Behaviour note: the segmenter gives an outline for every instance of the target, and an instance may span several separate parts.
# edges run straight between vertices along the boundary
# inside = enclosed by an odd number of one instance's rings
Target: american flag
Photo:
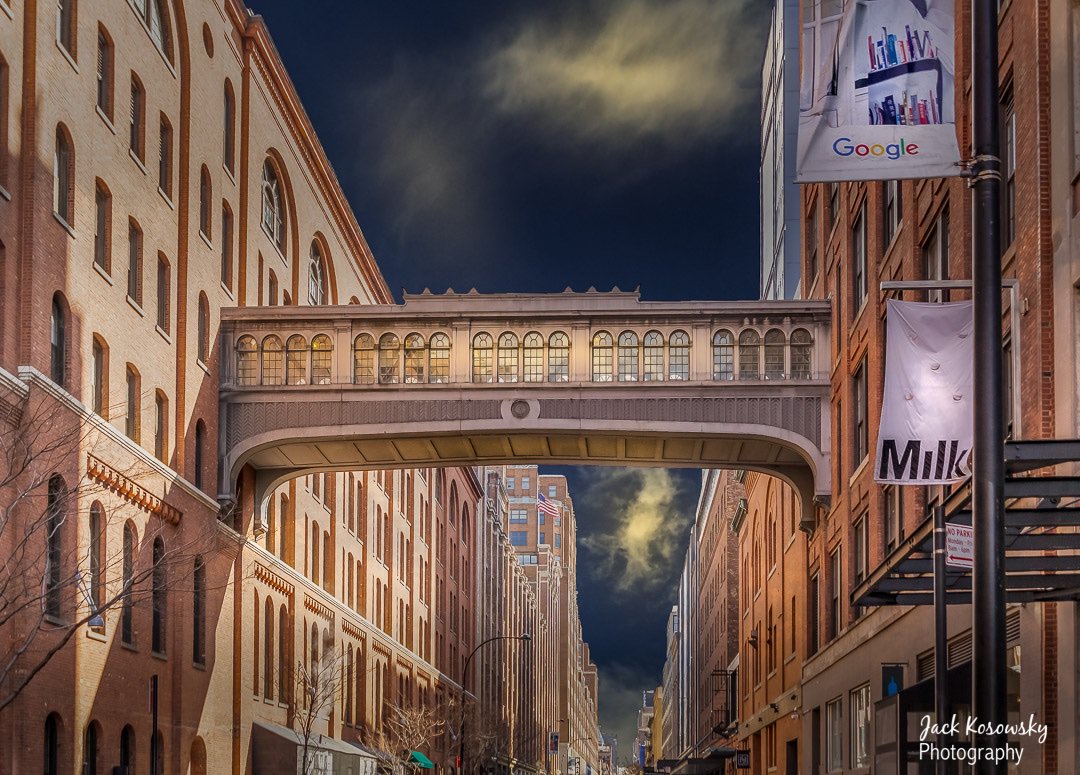
[[[538,512],[554,517],[559,517],[560,513],[559,508],[553,503],[547,500],[542,493],[537,493],[537,506]]]

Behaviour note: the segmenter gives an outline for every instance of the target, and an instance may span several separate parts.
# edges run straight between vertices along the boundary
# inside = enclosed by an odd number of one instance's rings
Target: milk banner
[[[954,0],[811,0],[803,3],[801,52],[802,68],[796,181],[800,183],[955,176],[960,174],[954,103]]]
[[[973,307],[970,301],[951,303],[923,303],[888,300],[887,305],[886,344],[884,391],[875,462],[875,480],[882,483],[928,485],[958,482],[970,475],[973,440]]]

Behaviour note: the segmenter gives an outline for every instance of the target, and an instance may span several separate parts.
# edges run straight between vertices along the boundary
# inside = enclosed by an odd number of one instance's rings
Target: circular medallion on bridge
[[[530,414],[530,407],[528,402],[524,400],[519,399],[513,401],[510,408],[513,416],[518,419],[524,419]]]

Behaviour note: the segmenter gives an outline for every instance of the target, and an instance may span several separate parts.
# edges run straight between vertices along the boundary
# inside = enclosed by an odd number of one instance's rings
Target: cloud
[[[627,596],[670,591],[673,580],[678,574],[692,516],[693,495],[666,469],[619,469],[597,468],[586,472],[584,492],[575,497],[577,511],[592,522],[581,542],[589,557],[588,573],[594,581],[603,583],[616,594]]]
[[[723,136],[738,129],[745,116],[739,115],[757,95],[761,59],[760,8],[751,11],[751,0],[608,0],[593,14],[580,13],[544,19],[535,17],[522,23],[513,35],[492,50],[480,66],[489,96],[502,112],[527,118],[531,125],[544,127],[553,137],[610,148],[635,146],[643,141],[658,140],[670,147]]]

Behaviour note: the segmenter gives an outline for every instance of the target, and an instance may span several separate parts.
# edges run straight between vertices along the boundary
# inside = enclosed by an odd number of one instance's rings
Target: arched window
[[[424,337],[416,332],[406,336],[404,342],[404,381],[408,384],[421,384],[425,382],[426,377],[425,373],[426,369],[425,358],[426,353]]]
[[[351,643],[347,648],[344,673],[343,679],[345,695],[343,699],[344,708],[343,713],[344,719],[344,723],[351,726],[353,723],[353,648]]]
[[[199,230],[208,239],[211,239],[212,217],[212,183],[209,171],[205,165],[202,165],[200,176]]]
[[[613,339],[607,331],[599,331],[592,338],[592,380],[596,382],[611,382],[613,377]]]
[[[450,337],[443,333],[436,333],[431,336],[429,343],[429,383],[450,383]]]
[[[263,625],[264,631],[263,648],[264,652],[263,667],[263,686],[264,698],[272,700],[274,697],[274,686],[273,682],[274,676],[273,662],[274,652],[274,607],[269,595],[265,598],[264,611],[264,620]]]
[[[734,380],[734,338],[730,331],[720,330],[713,335],[713,351],[712,355],[713,373],[713,380]]]
[[[168,18],[161,0],[146,0],[146,21],[151,37],[155,44],[171,63],[172,57],[171,38],[169,34]]]
[[[61,724],[59,716],[55,712],[49,714],[45,720],[44,733],[44,775],[60,775],[59,759]]]
[[[192,657],[195,664],[204,665],[206,660],[206,574],[204,561],[200,554],[194,558],[193,571],[193,624]]]
[[[74,204],[74,153],[70,136],[63,125],[58,125],[55,134],[54,165],[53,173],[54,195],[54,210],[57,216],[68,226],[74,226],[73,208]]]
[[[498,370],[497,378],[500,383],[512,383],[518,381],[518,362],[519,358],[518,347],[518,339],[515,334],[507,332],[499,335],[498,344],[497,366]]]
[[[151,595],[152,607],[152,651],[163,655],[166,651],[166,629],[167,613],[166,606],[167,602],[166,591],[167,576],[165,562],[165,549],[163,539],[159,536],[154,539],[152,547],[153,566],[152,571],[152,591]]]
[[[771,329],[766,333],[764,345],[765,379],[776,380],[784,378],[785,345],[785,338],[783,332],[777,329]]]
[[[130,522],[125,525],[123,536],[122,551],[122,593],[121,616],[121,642],[127,645],[134,645],[134,626],[132,588],[134,581],[134,551],[136,543],[135,527]]]
[[[311,383],[318,385],[331,384],[332,378],[333,344],[331,338],[324,334],[319,334],[312,339],[311,348]]]
[[[261,385],[279,385],[284,384],[283,363],[283,352],[282,343],[279,337],[275,335],[269,335],[263,339],[261,347]]]
[[[637,334],[631,331],[625,331],[620,334],[618,340],[618,381],[637,381],[638,377],[639,351]]]
[[[648,331],[643,339],[643,381],[662,381],[664,377],[664,337],[659,331]]]
[[[474,336],[472,344],[472,381],[478,383],[489,383],[493,381],[493,339],[488,333],[479,333]]]
[[[263,167],[261,226],[280,252],[285,250],[285,224],[282,197],[282,189],[278,174],[271,161],[267,158]]]
[[[308,346],[306,338],[298,334],[289,337],[286,344],[286,385],[307,385],[306,364],[308,357]]]
[[[739,379],[760,379],[760,336],[755,330],[745,330],[739,334]]]
[[[375,380],[375,340],[370,334],[362,333],[355,338],[354,345],[354,384],[373,384]]]
[[[568,336],[559,330],[549,335],[548,346],[548,382],[569,382],[570,343]]]
[[[310,660],[310,665],[309,672],[313,683],[317,683],[318,674],[320,665],[319,654],[319,641],[317,625],[313,623],[311,627],[310,642],[310,650],[309,654]]]
[[[320,306],[326,304],[326,274],[324,260],[321,249],[317,241],[312,241],[309,258],[308,299],[309,304],[313,306]]]
[[[223,159],[225,168],[231,172],[234,172],[235,148],[235,97],[233,87],[230,80],[226,79],[224,86],[224,118],[223,141]]]
[[[523,381],[528,382],[544,382],[544,339],[538,332],[529,332],[523,339]]]
[[[669,363],[668,372],[670,380],[679,380],[684,381],[689,379],[690,345],[690,339],[686,332],[678,330],[670,334],[668,359]]]
[[[91,720],[87,726],[84,734],[83,749],[83,765],[82,775],[97,775],[100,771],[98,767],[99,745],[101,734],[100,725],[95,720]]]
[[[129,149],[137,158],[141,162],[145,160],[146,91],[138,77],[132,72],[130,87],[129,145]]]
[[[59,293],[55,293],[52,300],[50,326],[50,376],[53,382],[62,387],[66,387],[66,317],[64,301]]]
[[[100,611],[105,596],[105,566],[106,546],[105,517],[103,508],[100,502],[96,501],[91,504],[89,513],[88,526],[89,593],[90,603],[94,612]],[[92,626],[103,626],[104,622],[97,623],[92,620]]]
[[[311,525],[310,548],[310,559],[311,563],[310,572],[310,578],[318,584],[320,578],[319,569],[320,546],[321,536],[318,523],[313,521]]]
[[[200,292],[199,299],[197,328],[198,344],[198,359],[204,363],[209,363],[210,345],[210,314],[209,303],[207,298],[205,292]]]
[[[76,47],[77,39],[75,27],[76,17],[76,0],[57,0],[56,41],[73,59],[76,55]]]
[[[290,633],[288,621],[288,614],[286,606],[282,604],[279,609],[278,620],[278,655],[277,666],[278,698],[281,703],[287,701],[289,696],[288,692],[289,688],[287,681],[287,671],[289,663],[288,656]]]
[[[45,612],[52,617],[59,617],[61,613],[62,591],[62,551],[63,525],[66,517],[67,493],[64,479],[58,475],[54,475],[49,479],[47,488],[46,539],[46,569]]]
[[[259,383],[259,361],[258,346],[255,338],[249,335],[244,335],[237,340],[236,349],[236,373],[237,383],[241,385],[254,385]]]
[[[379,340],[379,384],[396,384],[400,382],[400,341],[394,333],[384,333]]]
[[[813,341],[811,333],[804,329],[796,329],[791,336],[791,378],[796,379],[811,379],[812,349]]]
[[[195,432],[194,457],[194,483],[197,488],[205,491],[206,479],[205,475],[206,437],[206,425],[201,419],[196,422]]]
[[[97,179],[95,183],[95,220],[94,261],[95,265],[107,273],[111,273],[111,231],[112,199],[110,191],[103,181]]]
[[[133,729],[129,724],[123,728],[120,736],[119,757],[119,764],[123,771],[129,773],[134,772],[135,758],[135,734]]]
[[[220,283],[231,292],[234,286],[233,279],[233,216],[232,211],[227,201],[223,200],[221,211],[220,258]]]

